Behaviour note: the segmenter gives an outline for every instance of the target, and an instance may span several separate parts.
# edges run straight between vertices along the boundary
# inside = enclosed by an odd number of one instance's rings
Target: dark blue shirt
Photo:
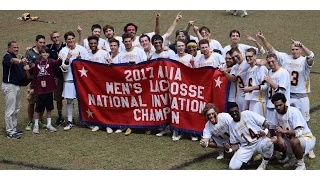
[[[59,49],[56,49],[58,48],[54,45],[56,44],[47,44],[46,46],[50,49],[50,53],[49,58],[56,60],[58,59],[58,55],[61,49],[66,46],[66,43],[62,43]],[[58,67],[54,69],[54,76],[57,77],[63,77],[62,72],[60,68],[61,67]]]
[[[10,62],[12,58],[17,58],[15,55],[8,52],[7,52],[5,56],[4,55],[2,63],[3,67],[3,81],[4,83],[8,83],[18,85],[20,85],[20,82],[22,78],[22,68],[23,68],[21,64],[11,64]]]

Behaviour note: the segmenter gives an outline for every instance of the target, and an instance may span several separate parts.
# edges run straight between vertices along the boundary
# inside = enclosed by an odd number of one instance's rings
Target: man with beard
[[[272,96],[272,102],[276,109],[276,121],[272,123],[276,125],[275,129],[277,136],[272,137],[275,146],[279,151],[286,152],[289,154],[294,154],[287,164],[283,165],[286,167],[297,165],[296,170],[306,170],[306,166],[304,162],[303,156],[307,154],[314,148],[316,140],[303,117],[300,111],[296,107],[288,106],[286,103],[286,99],[285,95],[281,93],[278,93]]]
[[[200,145],[204,148],[208,147],[213,148],[218,148],[219,150],[219,156],[215,159],[223,159],[224,157],[224,144],[229,143],[229,136],[230,138],[229,129],[229,123],[234,120],[232,120],[231,116],[227,113],[219,113],[218,115],[218,110],[215,106],[214,104],[208,103],[206,105],[202,111],[202,113],[206,118],[208,121],[205,125],[203,132],[203,136],[201,140],[200,141]]]
[[[228,153],[230,153],[237,150],[230,161],[229,165],[229,169],[234,170],[240,169],[243,163],[247,163],[252,157],[253,155],[258,153],[263,155],[263,159],[257,170],[265,170],[270,159],[273,153],[274,146],[271,140],[267,137],[269,124],[266,119],[262,116],[254,112],[250,111],[244,111],[240,112],[237,104],[231,101],[228,105],[228,112],[234,120],[229,123],[230,143],[225,144],[225,148]]]
[[[151,41],[155,49],[155,51],[152,55],[151,59],[162,58],[166,58],[173,59],[175,55],[174,51],[170,50],[172,49],[165,50],[163,46],[163,37],[158,34],[156,34],[152,37]]]

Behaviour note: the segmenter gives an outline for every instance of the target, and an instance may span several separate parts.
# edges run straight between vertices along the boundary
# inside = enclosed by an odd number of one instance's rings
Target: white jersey
[[[252,48],[256,49],[256,54],[259,55],[260,55],[259,49],[253,46],[248,45],[244,44],[239,44],[237,48],[239,49],[243,57],[245,57],[245,53],[247,49]],[[225,57],[227,52],[232,49],[231,46],[232,45],[228,45],[224,47],[223,50],[223,57]]]
[[[111,57],[110,55],[107,51],[103,50],[99,50],[94,54],[91,53],[93,52],[89,52],[88,57],[87,59],[91,61],[100,63],[107,64],[107,59],[110,59],[111,61]]]
[[[85,58],[88,57],[88,52],[84,47],[80,45],[76,45],[76,47],[72,50],[71,51],[72,55],[70,59],[69,60],[69,65],[71,64],[74,59],[76,59],[80,52],[80,54],[81,58]],[[59,56],[62,57],[62,61],[64,62],[65,61],[70,50],[67,46],[63,48],[62,48],[60,52],[59,51]],[[72,71],[72,66],[69,66],[69,68],[67,72],[63,73],[64,77],[64,80],[67,81],[73,80]]]
[[[113,64],[117,64],[121,63],[120,60],[119,56],[120,58],[120,54],[119,52],[116,56],[112,57],[111,53],[110,56]]]
[[[122,40],[122,37],[118,36],[116,36],[112,37],[119,41],[119,49],[120,51],[120,47],[124,47]],[[109,40],[107,39],[105,39],[105,43],[106,49],[108,52],[111,52]]]
[[[288,106],[288,108],[286,114],[282,115],[283,114],[276,113],[276,118],[271,121],[271,124],[280,126],[283,129],[293,131],[299,126],[303,128],[303,136],[312,136],[312,133],[302,115],[300,111],[295,107]]]
[[[224,54],[224,50],[221,45],[219,41],[212,39],[211,40],[209,44],[211,50],[215,49],[220,50],[222,54],[221,53],[222,57]]]
[[[109,53],[110,49],[110,46],[108,45],[107,44],[106,40],[105,40],[101,38],[99,38],[98,45],[98,49],[103,49],[108,51]],[[90,50],[88,39],[87,38],[83,40],[84,47],[86,48],[88,52],[91,52],[91,48]]]
[[[166,51],[162,51],[161,53],[156,53],[155,51],[152,55],[151,59],[163,58],[167,58],[172,59],[175,57],[175,54],[173,50],[170,49]]]
[[[202,56],[200,49],[199,51],[198,49],[197,54],[194,58],[195,62],[195,64],[200,60],[201,54]]]
[[[213,53],[209,56],[211,57],[205,58],[206,57],[202,54],[201,54],[195,65],[196,68],[207,67],[207,66],[211,66],[215,68],[220,68],[224,63],[225,65],[225,60],[221,54],[215,52],[211,52]]]
[[[306,57],[302,56],[296,59],[293,58],[292,55],[288,55],[288,54],[275,51],[275,55],[276,54],[279,61],[279,63],[284,69],[288,70],[291,77],[291,83],[290,92],[293,93],[310,93],[310,74],[311,68],[314,63],[310,66],[309,66],[307,62]]]
[[[204,138],[208,139],[213,138],[216,143],[221,142],[219,141],[228,142],[229,140],[230,135],[229,130],[229,123],[234,120],[232,118],[228,113],[219,113],[217,116],[217,124],[214,125],[209,121],[206,123],[203,131],[203,138]],[[222,143],[221,144],[222,146]]]
[[[121,63],[132,63],[137,64],[139,63],[147,60],[147,57],[144,51],[140,48],[134,47],[132,51],[129,52],[125,50],[120,52],[120,58],[119,56],[120,62]]]
[[[229,98],[228,101],[233,102],[237,102],[235,101],[231,101],[234,100],[238,97],[236,96],[243,97],[243,101],[244,99],[244,92],[239,88],[244,88],[245,84],[246,77],[247,71],[250,67],[250,65],[245,60],[240,64],[235,64],[231,69],[230,74],[231,74],[237,77],[237,78],[236,82],[230,82],[235,84],[235,88],[233,89],[230,88],[229,94]]]
[[[193,61],[193,56],[189,54],[185,54],[185,55],[181,57],[177,54],[175,54],[174,58],[173,56],[173,60],[174,60],[178,61],[191,68],[192,68],[192,66],[190,62],[192,59]]]
[[[257,86],[261,84],[264,79],[264,78],[268,73],[268,68],[267,70],[266,66],[259,66],[255,65],[254,67],[250,67],[247,71],[246,76],[245,85],[250,87],[253,86]],[[267,102],[268,95],[267,92],[269,91],[265,90],[253,90],[252,92],[246,93],[245,94],[245,100],[248,100],[262,102]]]
[[[285,89],[285,93],[284,93],[287,100],[287,104],[290,104],[290,76],[288,71],[281,67],[276,72],[272,72],[272,70],[269,70],[268,75],[270,76],[274,83],[281,87]],[[268,95],[267,108],[275,108],[274,104],[271,101],[272,96],[276,93],[275,90],[277,89],[273,89],[269,84],[268,91]]]
[[[245,110],[247,111],[245,111],[241,112],[240,118],[239,122],[232,121],[229,125],[230,138],[230,142],[231,144],[235,144],[240,143],[242,147],[243,146],[249,145],[258,142],[258,138],[257,134],[260,134],[257,132],[263,130],[262,127],[263,123],[265,122],[265,118],[262,116],[254,112]]]

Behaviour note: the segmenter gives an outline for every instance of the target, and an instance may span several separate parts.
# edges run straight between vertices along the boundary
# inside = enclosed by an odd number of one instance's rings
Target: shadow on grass
[[[211,152],[204,154],[196,158],[194,158],[194,159],[179,165],[175,166],[171,168],[168,169],[170,170],[180,170],[193,164],[198,163],[202,161],[206,160],[210,157],[211,157],[213,153]]]
[[[27,164],[22,162],[16,162],[8,160],[0,160],[0,164],[13,165],[22,166],[27,167],[32,169],[47,170],[64,170],[61,168],[50,167],[44,166],[40,166],[31,164]]]

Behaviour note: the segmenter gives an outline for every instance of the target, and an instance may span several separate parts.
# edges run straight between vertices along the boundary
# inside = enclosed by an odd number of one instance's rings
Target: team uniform
[[[291,77],[290,96],[290,103],[292,104],[300,110],[305,120],[308,122],[310,119],[309,110],[310,112],[310,105],[309,100],[307,95],[310,93],[310,72],[312,67],[314,63],[314,61],[313,62],[311,66],[308,65],[306,57],[302,56],[298,57],[300,58],[295,59],[290,55],[276,51],[275,52],[279,60],[279,64],[285,69],[288,70]],[[310,58],[314,60],[314,57],[313,52]]]
[[[110,49],[110,47],[107,43],[106,40],[105,40],[101,38],[99,38],[98,45],[98,49],[104,49],[108,51],[108,52],[112,51]],[[90,50],[88,39],[87,38],[83,40],[83,42],[85,49],[87,49],[88,52],[91,52],[91,48]]]
[[[256,49],[256,54],[259,55],[260,55],[259,49],[253,46],[251,46],[244,44],[238,44],[238,47],[237,47],[240,51],[243,57],[245,57],[245,53],[247,49],[252,48]],[[231,45],[228,45],[223,48],[223,52],[221,53],[223,53],[223,57],[225,57],[227,52],[232,49]]]
[[[266,158],[270,158],[273,153],[273,144],[269,138],[265,136],[263,137],[259,137],[258,132],[263,130],[262,127],[266,119],[262,116],[254,112],[250,111],[242,111],[240,117],[240,121],[238,122],[233,121],[229,123],[230,141],[231,144],[240,144],[239,149],[235,153],[232,158],[229,165],[230,169],[240,169],[242,163],[247,163],[255,153],[262,154]]]
[[[175,55],[174,51],[170,49],[169,50],[163,51],[160,53],[154,52],[151,57],[151,59],[164,58],[174,59]]]
[[[287,100],[287,103],[290,104],[290,76],[288,71],[281,67],[275,72],[272,72],[272,70],[269,70],[268,74],[278,87],[281,87],[285,89],[285,92],[282,92],[285,96]],[[273,89],[269,84],[268,91],[267,110],[266,119],[271,122],[275,122],[272,120],[275,118],[276,110],[275,112],[275,107],[273,103],[271,101],[272,96],[275,94],[277,89]],[[270,129],[275,129],[275,124],[270,123]]]
[[[139,63],[147,60],[147,57],[144,51],[140,48],[134,47],[133,50],[132,50],[129,52],[125,50],[121,51],[119,56],[120,63],[130,63],[137,64]]]
[[[63,73],[64,79],[64,88],[62,94],[63,97],[66,98],[71,99],[75,99],[76,97],[76,92],[73,79],[71,66],[70,65],[68,71]],[[72,54],[72,56],[69,61],[69,65],[71,64],[74,59],[76,59],[80,52],[80,56],[82,57],[86,57],[88,56],[88,52],[83,46],[77,45],[76,46],[73,50],[69,49],[71,48],[65,47],[60,51],[59,56],[63,57],[62,58],[62,62],[64,63],[70,50]]]
[[[89,52],[87,59],[88,60],[95,62],[106,64],[108,64],[107,59],[110,59],[111,61],[111,57],[110,55],[107,51],[103,50],[100,50],[100,49],[94,54],[91,53],[93,52]]]
[[[199,58],[195,63],[195,67],[198,68],[210,66],[216,68],[220,68],[224,63],[225,65],[225,60],[221,54],[213,52],[210,57],[206,58],[205,57],[202,53]]]
[[[192,59],[193,61],[193,56],[189,54],[185,54],[185,55],[181,57],[177,54],[173,57],[173,60],[180,61],[178,62],[182,63],[187,66],[191,68],[192,68],[192,66],[190,62]]]
[[[219,41],[212,39],[211,39],[209,43],[210,49],[212,50],[217,49],[215,50],[220,50],[222,54],[221,53],[222,57],[224,53],[224,50],[221,45]]]
[[[243,83],[245,83],[247,71],[250,67],[250,65],[246,62],[248,61],[244,61],[240,64],[235,64],[232,68],[230,72],[230,74],[231,74],[237,77],[237,79],[235,82],[231,82],[235,87],[229,90],[229,96],[228,101],[231,102],[235,102],[238,104],[239,110],[240,112],[245,110],[246,106],[245,95],[244,91],[239,88],[244,88],[245,84]]]
[[[229,129],[229,123],[234,120],[232,118],[228,113],[219,113],[216,118],[217,118],[218,123],[214,125],[209,121],[206,123],[203,132],[203,138],[208,139],[213,139],[215,143],[216,143],[218,147],[224,147],[225,142],[226,143],[229,143],[229,136],[230,138]]]
[[[266,109],[267,95],[267,90],[254,90],[251,92],[245,93],[245,100],[249,102],[249,110],[257,113],[263,116],[267,115],[266,114]],[[264,78],[268,73],[268,69],[264,66],[259,66],[255,65],[254,67],[250,67],[247,71],[246,77],[245,84],[250,87],[253,86],[257,86],[261,84],[264,80]]]
[[[288,107],[286,114],[282,115],[283,114],[276,113],[276,117],[273,123],[276,124],[282,128],[288,130],[293,131],[299,126],[303,128],[302,131],[302,136],[298,138],[300,142],[304,155],[308,154],[314,147],[316,142],[316,139],[312,134],[311,130],[309,129],[307,124],[298,108],[289,106]],[[287,152],[292,153],[293,153],[290,143],[290,136],[286,135],[284,138],[286,145]]]

